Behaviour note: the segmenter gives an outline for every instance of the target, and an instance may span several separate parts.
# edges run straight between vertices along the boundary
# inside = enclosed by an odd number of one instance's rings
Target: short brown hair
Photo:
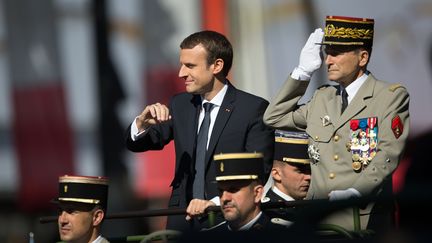
[[[231,44],[225,36],[217,32],[208,30],[197,32],[190,35],[183,40],[180,45],[180,49],[191,49],[200,44],[205,48],[208,54],[207,58],[207,62],[209,65],[219,58],[224,61],[224,65],[222,70],[222,74],[226,77],[231,69],[233,58],[233,49]]]

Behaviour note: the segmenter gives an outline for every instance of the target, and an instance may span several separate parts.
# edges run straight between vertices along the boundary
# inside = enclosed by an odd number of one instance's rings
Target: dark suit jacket
[[[263,152],[265,157],[265,172],[268,177],[272,164],[274,140],[273,130],[264,125],[262,117],[269,103],[262,98],[252,95],[237,89],[228,82],[228,89],[220,108],[212,132],[206,156],[206,177],[205,190],[206,200],[218,196],[217,186],[215,180],[215,170],[212,165],[213,155],[221,153],[246,152]],[[151,127],[146,135],[135,142],[131,140],[129,126],[126,142],[128,150],[139,152],[150,150],[160,150],[174,138],[176,155],[175,176],[171,183],[172,192],[168,207],[186,208],[192,198],[192,186],[194,178],[195,144],[197,134],[198,118],[200,110],[201,100],[200,96],[182,92],[171,99],[169,107],[172,119],[168,122]],[[174,217],[169,217],[167,228],[181,230],[188,225],[182,214],[174,222]]]

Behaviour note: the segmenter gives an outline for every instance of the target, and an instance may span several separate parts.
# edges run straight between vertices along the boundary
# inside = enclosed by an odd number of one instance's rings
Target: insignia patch
[[[223,172],[224,172],[224,164],[222,161],[220,164],[220,171]]]
[[[391,124],[391,128],[395,137],[398,139],[402,134],[403,132],[403,124],[399,116],[400,115],[396,115],[392,120]]]
[[[68,190],[68,186],[66,184],[64,187],[64,192],[66,193]]]
[[[358,172],[365,168],[372,160],[375,157],[377,149],[378,136],[377,117],[368,117],[370,118],[354,119],[350,121],[350,141],[347,145],[347,149],[352,155],[352,167],[354,171]]]
[[[321,118],[322,123],[322,127],[323,125],[324,127],[329,125],[332,124],[329,116],[327,115],[325,115],[325,116]]]

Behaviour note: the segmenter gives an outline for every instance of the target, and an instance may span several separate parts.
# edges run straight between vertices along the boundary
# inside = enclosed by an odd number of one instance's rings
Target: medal
[[[353,171],[358,171],[362,168],[362,164],[360,162],[356,161],[352,163],[352,168],[355,170]]]
[[[371,117],[367,118],[356,119],[350,120],[350,141],[347,145],[347,149],[352,155],[352,166],[353,170],[357,172],[360,171],[369,165],[369,164],[375,156],[377,151],[378,135],[378,129],[377,122],[378,122],[376,117]]]
[[[312,163],[316,164],[316,163],[320,161],[320,157],[319,150],[315,144],[310,144],[308,147],[308,154],[311,159],[312,159]]]

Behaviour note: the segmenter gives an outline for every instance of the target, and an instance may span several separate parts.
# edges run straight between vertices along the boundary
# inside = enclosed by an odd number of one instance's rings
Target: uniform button
[[[319,138],[319,136],[315,136],[315,140],[318,140]]]
[[[339,156],[338,155],[334,155],[334,159],[336,162],[339,158]]]
[[[333,172],[329,174],[329,178],[332,179],[336,178],[335,177],[335,174]]]
[[[336,135],[334,137],[335,142],[339,141],[339,137],[340,136]]]

